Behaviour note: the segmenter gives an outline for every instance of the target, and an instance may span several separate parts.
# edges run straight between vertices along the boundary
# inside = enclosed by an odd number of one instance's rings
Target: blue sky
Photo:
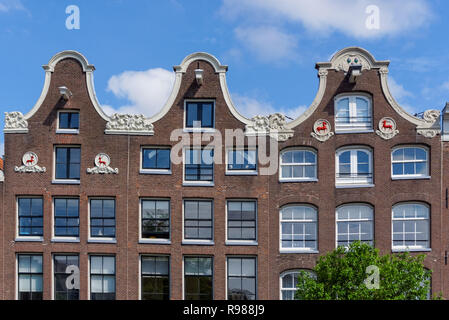
[[[198,51],[205,51],[214,55],[224,64],[229,65],[228,84],[232,97],[240,112],[249,117],[259,114],[281,111],[290,117],[296,117],[313,101],[318,83],[314,66],[317,61],[327,61],[334,52],[347,46],[360,46],[366,48],[379,60],[390,60],[390,87],[395,97],[406,110],[413,113],[429,109],[442,109],[449,98],[449,23],[445,17],[449,16],[449,2],[441,0],[188,0],[68,0],[49,0],[45,1],[25,0],[0,0],[0,58],[3,63],[0,79],[0,93],[1,127],[3,127],[3,112],[17,111],[28,112],[38,99],[44,82],[44,72],[41,67],[56,53],[63,50],[78,50],[96,67],[95,83],[98,99],[107,112],[133,112],[151,115],[161,108],[170,91],[173,80],[172,66],[179,64],[186,55]],[[66,29],[66,8],[75,4],[80,10],[80,30]],[[366,21],[370,15],[365,9],[372,4],[379,8],[380,25],[378,29],[366,29]],[[0,139],[0,155],[3,150],[3,135]]]

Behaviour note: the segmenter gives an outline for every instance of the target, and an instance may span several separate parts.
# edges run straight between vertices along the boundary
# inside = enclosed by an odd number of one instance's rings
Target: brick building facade
[[[357,239],[372,243],[384,253],[408,250],[426,254],[425,266],[433,270],[431,291],[449,296],[447,261],[447,185],[448,147],[444,128],[440,136],[440,112],[431,109],[420,116],[409,115],[395,101],[388,88],[388,61],[376,61],[370,53],[360,48],[351,47],[338,51],[329,62],[317,63],[319,89],[315,99],[304,114],[289,123],[279,114],[248,119],[239,114],[230,97],[226,84],[226,67],[210,54],[196,53],[188,56],[174,69],[176,78],[172,94],[160,112],[151,118],[126,115],[106,116],[97,100],[93,84],[93,68],[80,53],[72,51],[57,53],[44,68],[46,74],[44,88],[36,105],[25,115],[13,112],[6,114],[4,182],[0,182],[1,245],[0,250],[0,296],[4,299],[52,299],[75,298],[84,299],[226,298],[291,299],[295,271],[312,268],[320,255]],[[200,134],[223,138],[210,153],[207,138],[194,148],[179,147],[180,137],[189,138]],[[236,148],[236,141],[225,139],[227,128],[243,133],[244,144]],[[263,162],[266,148],[272,156],[269,163]],[[193,161],[174,162],[176,154]],[[220,160],[212,165],[205,160],[208,155]],[[79,289],[76,280],[79,269]]]

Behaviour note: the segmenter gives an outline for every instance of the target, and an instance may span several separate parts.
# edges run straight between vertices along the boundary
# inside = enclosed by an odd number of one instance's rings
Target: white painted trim
[[[81,152],[82,150],[81,145],[75,145],[67,144],[69,145],[60,144],[56,144],[54,145],[53,146],[53,160],[52,167],[53,171],[52,176],[52,184],[64,184],[79,185],[81,180],[82,164],[82,156]],[[58,148],[79,148],[80,150],[80,179],[56,179],[56,149]]]
[[[231,199],[226,199],[225,208],[225,244],[227,245],[242,246],[257,246],[259,237],[258,236],[259,229],[258,222],[258,201],[257,199],[239,198],[229,198]],[[231,202],[254,202],[255,204],[255,240],[229,240],[228,237],[228,203]]]
[[[214,218],[215,210],[215,204],[214,199],[206,198],[183,198],[182,201],[182,244],[191,245],[214,245],[215,235],[215,216]],[[211,203],[211,207],[212,229],[212,239],[185,239],[185,230],[184,226],[185,216],[185,201],[198,201],[209,202]]]
[[[432,177],[428,174],[430,173],[429,148],[422,145],[418,145],[409,144],[405,145],[399,145],[393,148],[390,153],[391,173],[391,180],[412,180],[429,179]],[[396,150],[400,149],[404,149],[406,148],[412,148],[421,149],[426,152],[426,174],[422,175],[417,174],[409,175],[404,174],[400,175],[393,175],[393,163],[402,163],[398,160],[395,162],[393,162],[393,154]],[[405,162],[412,163],[418,162],[421,163],[424,161],[415,159],[415,161],[411,160],[406,160],[402,161],[403,164]]]
[[[335,181],[336,187],[343,187],[366,186],[373,186],[374,177],[373,162],[373,152],[372,148],[358,145],[352,146],[345,146],[337,149],[335,153]],[[339,157],[341,153],[348,152],[346,151],[350,151],[350,164],[351,174],[359,174],[356,171],[358,164],[357,152],[360,151],[364,152],[368,154],[369,166],[369,171],[371,174],[371,178],[367,177],[366,179],[349,178],[349,179],[338,177],[339,171]]]
[[[139,198],[139,219],[138,223],[139,233],[139,241],[137,241],[141,244],[171,244],[172,228],[172,220],[171,199],[169,198],[161,198],[141,197],[143,198]],[[152,239],[142,238],[142,202],[144,201],[168,201],[169,207],[169,238],[167,239]]]
[[[193,99],[189,98],[191,99],[184,99],[183,118],[183,131],[186,132],[193,132],[191,133],[197,132],[212,133],[216,132],[215,126],[216,114],[215,116],[216,110],[216,103],[215,99]],[[187,104],[190,103],[208,103],[212,104],[212,115],[213,119],[212,128],[194,127],[190,128],[186,127],[187,115]]]
[[[87,228],[88,226],[87,234],[88,232],[88,238],[87,242],[90,243],[99,243],[112,244],[116,244],[117,242],[117,238],[116,240],[117,234],[117,202],[115,197],[99,197],[93,196],[95,197],[88,197],[88,212],[87,219],[88,223]],[[102,238],[95,237],[91,237],[91,230],[90,226],[91,214],[91,200],[114,200],[115,204],[115,237],[100,237]]]
[[[351,93],[344,93],[334,96],[334,120],[335,134],[350,133],[365,133],[374,132],[373,125],[373,113],[372,100],[371,96],[365,93],[349,92]],[[359,98],[366,101],[368,105],[368,115],[372,118],[369,123],[364,129],[362,125],[358,125],[350,122],[347,125],[343,124],[337,125],[337,106],[340,100],[348,99],[349,117],[353,117],[357,115],[357,106],[356,99]]]
[[[73,199],[78,200],[78,218],[79,222],[78,227],[78,233],[80,233],[80,229],[81,229],[80,220],[80,199],[79,197],[69,196],[55,196],[52,198],[51,217],[51,242],[60,243],[66,242],[71,243],[76,243],[80,242],[80,234],[79,235],[78,237],[68,236],[67,237],[61,236],[57,236],[57,237],[54,235],[55,231],[55,200],[58,199]]]
[[[43,242],[44,238],[45,225],[44,224],[45,210],[44,203],[45,205],[44,197],[41,195],[33,195],[29,196],[25,195],[17,195],[15,198],[15,237],[14,241],[17,242]],[[19,233],[19,202],[18,204],[20,198],[42,199],[42,208],[43,230],[43,235],[41,236],[20,236]]]
[[[371,222],[371,229],[373,240],[372,240],[374,245],[375,241],[375,215],[374,208],[371,204],[367,203],[359,202],[353,202],[349,203],[346,203],[339,206],[335,208],[335,248],[338,248],[338,223],[341,222]],[[371,210],[372,218],[370,219],[352,219],[340,220],[338,219],[338,215],[337,213],[340,208],[346,207],[350,207],[352,206],[362,206],[369,207]]]
[[[278,178],[279,182],[283,183],[294,182],[317,182],[318,180],[318,153],[316,149],[310,147],[304,146],[292,146],[294,147],[289,147],[282,149],[279,153],[279,159]],[[301,178],[286,178],[282,177],[282,158],[283,154],[287,152],[291,152],[292,151],[307,151],[312,152],[315,156],[315,177],[311,178],[307,177]]]
[[[79,117],[79,127],[81,126],[80,110],[67,110],[63,109],[57,111],[56,128],[56,134],[79,134],[80,130],[78,127],[78,129],[60,129],[59,127],[60,123],[59,119],[60,113],[78,113]]]

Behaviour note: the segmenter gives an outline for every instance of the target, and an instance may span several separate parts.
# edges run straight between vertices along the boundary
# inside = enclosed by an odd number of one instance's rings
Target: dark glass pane
[[[60,114],[59,112],[59,128],[64,129],[70,128],[69,127],[69,113],[65,112],[61,112]]]
[[[156,168],[157,160],[157,150],[155,149],[144,149],[143,154],[143,168],[146,169],[154,169]]]
[[[58,179],[66,179],[68,178],[67,173],[67,165],[63,163],[61,164],[56,164],[56,173],[55,178]]]
[[[79,164],[81,159],[80,154],[81,151],[80,148],[70,148],[70,163],[75,163]]]
[[[56,148],[56,163],[59,164],[66,164],[67,162],[67,153],[68,149],[66,148]]]
[[[70,125],[70,129],[79,129],[79,113],[70,113],[71,117]]]
[[[203,104],[202,107],[202,113],[201,126],[204,127],[212,128],[213,126],[213,108],[212,104]]]
[[[162,149],[158,150],[158,164],[157,168],[160,169],[169,169],[170,167],[170,149]]]
[[[200,119],[198,117],[198,105],[193,103],[188,103],[186,106],[186,127],[190,127],[188,128],[194,127],[194,121],[200,121]]]
[[[54,202],[55,217],[62,216],[66,217],[66,199],[55,199]]]
[[[70,179],[80,179],[80,164],[70,164],[69,180]]]

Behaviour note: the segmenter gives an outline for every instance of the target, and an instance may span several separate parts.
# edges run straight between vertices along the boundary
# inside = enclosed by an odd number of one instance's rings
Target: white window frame
[[[87,281],[88,291],[88,300],[91,300],[91,257],[95,256],[98,257],[114,257],[115,269],[115,300],[118,300],[117,297],[118,292],[117,287],[117,277],[118,273],[117,266],[117,256],[116,254],[112,254],[92,253],[93,254],[88,254],[88,277]],[[80,291],[80,301],[81,299],[81,289]]]
[[[367,147],[361,146],[348,146],[337,149],[336,154],[335,166],[336,178],[336,187],[339,188],[369,187],[374,187],[373,181],[374,177],[373,162],[373,153],[372,149]],[[368,160],[369,170],[371,174],[371,178],[367,177],[365,178],[356,176],[347,178],[338,177],[340,168],[339,167],[340,163],[339,158],[341,154],[350,150],[350,163],[351,175],[357,175],[357,161],[358,159],[357,154],[358,150],[368,154]]]
[[[372,98],[368,95],[361,93],[342,93],[344,94],[337,95],[334,99],[334,110],[335,118],[334,116],[335,132],[336,134],[353,133],[361,133],[374,132],[373,127],[373,117]],[[346,99],[347,97],[349,100],[349,115],[350,119],[357,116],[357,106],[356,99],[359,98],[365,100],[368,104],[368,111],[371,118],[370,123],[366,122],[361,125],[356,125],[355,126],[356,122],[350,122],[347,124],[337,124],[337,107],[340,100]]]
[[[226,199],[225,210],[225,244],[231,246],[257,246],[258,244],[258,230],[259,232],[258,223],[258,203],[257,199],[250,199],[236,198],[234,199]],[[255,204],[255,218],[256,216],[255,223],[256,223],[255,232],[256,239],[254,240],[229,240],[228,237],[228,203],[231,202],[254,202]]]
[[[335,217],[336,221],[335,228],[335,232],[336,248],[338,248],[338,234],[339,236],[338,229],[338,223],[341,222],[352,222],[356,223],[361,222],[371,222],[371,231],[373,239],[372,240],[373,244],[371,245],[374,245],[374,236],[375,238],[374,229],[374,209],[371,205],[364,203],[348,203],[339,206],[336,208]],[[338,216],[338,210],[344,207],[349,207],[351,206],[363,206],[368,207],[371,209],[372,217],[371,219],[361,219],[363,218],[357,219],[339,219]],[[359,229],[359,234],[361,234],[360,230]]]
[[[117,218],[117,199],[114,197],[88,197],[88,231],[87,229],[88,235],[88,243],[103,243],[116,244],[117,242],[116,238],[117,238],[118,231]],[[115,202],[115,237],[92,237],[91,234],[91,200],[114,200]]]
[[[255,292],[255,301],[259,299],[259,295],[258,288],[259,290],[258,277],[258,273],[259,269],[258,262],[258,256],[252,255],[238,255],[232,254],[234,255],[226,255],[225,258],[225,300],[229,300],[228,297],[228,259],[231,258],[251,258],[255,260]]]
[[[142,300],[142,258],[147,257],[163,257],[168,258],[168,268],[169,288],[169,299],[173,298],[172,297],[171,286],[172,283],[171,278],[171,256],[168,254],[157,254],[145,253],[141,253],[140,255],[139,253],[139,258],[138,285],[139,290],[138,295],[138,300]]]
[[[76,243],[80,242],[80,237],[65,236],[55,236],[55,200],[58,199],[73,199],[78,200],[79,205],[78,209],[79,209],[78,215],[79,223],[78,227],[79,229],[79,234],[80,236],[81,228],[81,222],[80,218],[81,214],[81,202],[79,197],[71,196],[56,196],[52,198],[52,204],[51,225],[51,230],[52,228],[51,237],[51,242],[72,242]]]
[[[280,152],[279,161],[279,182],[318,182],[318,155],[316,150],[312,148],[302,147],[293,147],[284,149]],[[308,177],[298,178],[300,177],[286,178],[282,176],[282,166],[296,166],[315,165],[315,172],[313,178]],[[295,163],[283,164],[282,159],[283,154],[287,152],[293,152],[295,151],[305,151],[313,153],[315,156],[315,164],[306,162],[302,163]]]
[[[143,197],[139,199],[139,243],[146,244],[171,244],[171,236],[172,234],[171,230],[172,224],[171,226],[172,221],[171,216],[172,216],[171,203],[171,199],[169,198],[159,198]],[[167,239],[151,239],[143,238],[142,235],[142,217],[143,219],[142,210],[142,202],[144,201],[168,201],[169,205],[169,238]]]
[[[18,242],[43,242],[45,233],[45,200],[43,196],[37,195],[28,196],[24,195],[19,195],[17,196],[16,197],[16,212],[15,214],[16,218],[15,235],[15,241]],[[43,235],[41,236],[20,236],[19,233],[19,199],[21,198],[27,198],[42,199],[43,205],[43,218],[42,216],[43,222]]]
[[[288,269],[290,270],[286,270],[281,273],[279,279],[279,300],[289,301],[287,300],[282,299],[282,291],[295,291],[298,289],[294,288],[284,288],[283,285],[282,281],[284,276],[291,274],[298,274],[302,271],[312,274],[314,274],[314,272],[312,270],[308,269]],[[315,273],[315,277],[316,279],[316,275]]]
[[[190,133],[195,132],[208,133],[212,133],[216,132],[216,103],[215,99],[185,99],[184,101],[183,124],[183,132],[187,132]],[[196,103],[194,102],[201,103],[210,103],[212,104],[213,118],[213,128],[188,128],[186,127],[187,113],[187,104],[190,103]]]
[[[185,186],[196,186],[213,187],[215,182],[215,148],[207,146],[203,147],[190,146],[186,146],[182,148],[183,154],[182,153],[183,161],[183,181],[182,185]],[[212,181],[207,181],[185,180],[186,166],[186,158],[187,150],[201,150],[201,152],[204,150],[213,150],[214,155],[212,173],[213,178]]]
[[[318,219],[318,208],[312,205],[306,204],[296,203],[298,204],[290,204],[282,206],[279,211],[279,253],[298,253],[302,254],[303,253],[310,254],[310,253],[314,254],[319,253],[319,233],[318,226],[319,228]],[[291,223],[307,223],[314,222],[316,226],[316,248],[282,248],[282,222]],[[307,207],[311,208],[315,211],[316,215],[316,221],[310,220],[282,220],[282,211],[290,207]]]
[[[228,147],[227,149],[226,147],[225,158],[225,175],[258,175],[258,159],[257,148],[253,147]],[[229,161],[229,157],[228,153],[232,151],[255,151],[256,153],[256,169],[254,170],[241,170],[229,169],[228,167]]]
[[[401,202],[397,203],[392,207],[391,216],[391,240],[392,252],[431,252],[431,207],[427,204],[423,202],[415,201],[411,201],[409,202]],[[394,221],[427,221],[428,223],[427,233],[429,246],[425,248],[420,246],[394,246],[393,234],[394,232],[393,225]],[[408,204],[412,204],[421,205],[427,208],[428,218],[394,218],[394,212],[395,207],[403,205],[407,205]],[[416,229],[416,224],[415,227]]]
[[[214,212],[215,214],[214,205],[214,201],[213,199],[205,198],[183,198],[182,201],[182,244],[189,245],[214,245],[215,235],[215,227],[214,225],[215,221]],[[184,226],[185,216],[185,201],[207,201],[211,202],[211,206],[212,214],[211,212],[212,220],[212,238],[211,240],[205,239],[185,239],[185,230]]]
[[[393,148],[391,152],[391,176],[392,180],[406,180],[411,179],[409,180],[420,179],[431,179],[429,172],[430,172],[429,164],[430,166],[429,157],[429,148],[423,146],[417,145],[401,145]],[[409,175],[411,174],[394,175],[393,166],[394,163],[417,163],[421,163],[426,162],[426,174],[415,174]],[[400,149],[411,149],[411,148],[424,150],[426,154],[426,161],[420,160],[415,160],[417,159],[411,160],[393,160],[393,153]]]
[[[170,156],[170,168],[168,169],[147,169],[143,168],[143,155],[144,149],[162,149],[167,150],[167,149],[171,152],[171,147],[167,146],[155,146],[148,145],[144,146],[141,146],[140,153],[140,167],[139,173],[141,174],[145,174],[166,175],[170,175],[172,174],[172,170],[171,155]]]
[[[81,151],[82,151],[81,145],[63,145],[57,144],[59,145],[54,145],[53,150],[53,169],[52,184],[75,184],[79,185],[81,180],[82,172],[82,155]],[[79,148],[80,150],[80,179],[56,179],[56,149],[58,148]]]
[[[79,117],[79,127],[81,123],[80,115],[80,111],[78,110],[58,110],[57,115],[57,126],[56,133],[59,134],[79,134],[80,131],[78,127],[78,129],[66,129],[60,128],[59,117],[61,112],[62,113],[78,113]]]

